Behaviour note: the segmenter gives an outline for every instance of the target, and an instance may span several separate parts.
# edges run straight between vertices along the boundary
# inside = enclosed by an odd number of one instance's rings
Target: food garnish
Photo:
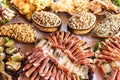
[[[114,0],[114,2],[113,3],[119,7],[120,7],[120,0]]]
[[[56,80],[73,80],[88,79],[92,80],[93,75],[93,71],[91,70],[93,67],[92,62],[93,64],[92,56],[93,58],[94,54],[92,50],[87,44],[84,40],[79,39],[78,37],[74,35],[69,32],[65,32],[61,31],[62,32],[58,32],[52,33],[48,36],[44,38],[41,39],[35,47],[34,49],[29,52],[26,53],[27,59],[27,63],[23,69],[23,72],[24,76],[20,76],[21,79],[25,79],[24,77],[26,76],[27,78],[32,80],[39,79],[47,80],[51,79]],[[90,73],[92,74],[89,74]]]
[[[25,43],[32,43],[36,42],[37,36],[36,37],[36,32],[32,27],[31,25],[24,23],[15,23],[11,24],[3,26],[0,27],[0,35],[3,36],[7,36],[12,38],[18,41]]]
[[[99,41],[95,47],[94,53],[95,52],[98,50],[100,50],[98,49],[102,46],[100,42]]]

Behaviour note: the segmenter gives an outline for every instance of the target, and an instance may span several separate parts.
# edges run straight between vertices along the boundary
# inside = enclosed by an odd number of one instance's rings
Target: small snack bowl
[[[61,26],[61,19],[55,14],[51,12],[42,11],[40,12],[35,12],[32,16],[33,23],[35,26],[35,27],[44,32],[54,32],[59,30]]]
[[[96,20],[96,16],[94,14],[87,12],[83,12],[76,14],[71,17],[68,22],[67,26],[68,30],[75,34],[78,34],[83,35],[89,33],[94,27],[94,25]]]

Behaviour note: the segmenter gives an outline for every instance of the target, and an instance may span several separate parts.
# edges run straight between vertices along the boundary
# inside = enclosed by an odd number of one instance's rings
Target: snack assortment
[[[95,14],[99,15],[103,15],[107,12],[106,11],[118,13],[118,9],[112,2],[112,0],[92,0],[90,3],[90,10]]]
[[[28,24],[24,23],[15,23],[11,24],[3,26],[0,27],[0,35],[3,36],[7,36],[12,38],[18,41],[25,43],[35,43],[37,39],[36,32],[33,28],[32,30],[32,26]]]
[[[89,0],[60,0],[56,2],[55,2],[51,5],[51,9],[56,12],[67,12],[71,14],[77,13],[83,11],[88,11],[89,9]]]
[[[119,80],[120,78],[120,37],[115,37],[107,39],[104,41],[100,42],[100,47],[99,45],[97,52],[96,50],[95,55],[96,59],[95,60],[102,74],[106,79],[107,80],[111,80],[109,79],[115,80]]]
[[[31,18],[33,13],[41,10],[47,8],[45,7],[50,7],[50,6],[53,2],[53,0],[12,0],[9,2],[13,4],[11,5],[15,5],[16,8],[18,8],[20,13],[27,16],[26,17],[29,21]]]
[[[27,58],[27,63],[23,69],[24,76],[19,77],[23,80],[25,75],[28,79],[34,80],[39,78],[39,80],[41,79],[48,80],[50,79],[55,80],[64,80],[68,79],[73,80],[78,80],[85,79],[92,80],[93,74],[93,72],[91,72],[92,67],[91,67],[93,64],[92,56],[93,58],[94,54],[91,48],[85,41],[80,39],[76,36],[72,34],[69,32],[65,32],[61,31],[63,32],[58,32],[52,33],[44,38],[40,39],[40,40],[37,44],[34,49],[27,53],[26,52]],[[91,73],[91,75],[88,74]]]
[[[95,28],[94,34],[92,34],[98,37],[109,37],[113,36],[120,31],[120,14],[115,15],[117,14],[112,15],[114,14],[108,16],[103,20],[101,21],[96,24],[97,26]]]
[[[62,0],[0,0],[0,24],[3,23],[0,26],[0,80],[120,80],[120,19],[119,0]],[[98,79],[99,76],[97,75],[96,71],[98,71],[102,78],[103,79]],[[92,44],[97,44],[96,47]]]
[[[52,7],[53,11],[60,12],[67,12],[71,14],[72,14],[84,11],[89,11],[89,10],[93,12],[95,14],[100,15],[104,15],[106,11],[110,11],[113,12],[118,13],[117,8],[112,2],[111,0],[60,0],[56,2],[55,2],[51,5],[51,9]]]
[[[10,21],[10,19],[11,21],[14,16],[15,18],[15,13],[16,15],[15,11],[14,11],[8,7],[6,0],[2,0],[4,1],[0,1],[0,24],[4,24]]]
[[[23,59],[24,58],[24,54],[20,51],[19,50],[17,46],[13,40],[7,37],[0,37],[0,80],[14,80],[12,79],[17,80],[17,77],[20,75],[16,73],[19,71],[21,67],[22,58]],[[14,75],[15,73],[16,75],[17,76]]]

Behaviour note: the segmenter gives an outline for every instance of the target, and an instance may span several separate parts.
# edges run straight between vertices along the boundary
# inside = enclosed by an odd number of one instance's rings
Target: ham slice
[[[29,63],[26,65],[25,66],[23,69],[23,71],[25,71],[31,67],[32,65],[32,63]]]
[[[45,76],[44,79],[47,80],[49,79],[52,73],[52,71],[54,66],[53,64]]]
[[[57,74],[57,70],[56,66],[54,66],[50,79],[51,80],[55,80],[56,74]]]
[[[37,77],[36,76],[35,80],[40,80],[41,78],[38,74]]]
[[[33,62],[34,67],[35,66],[39,66],[40,65],[40,61],[41,62],[47,57],[44,56],[39,57],[35,62]]]
[[[39,74],[43,73],[44,69],[48,63],[49,62],[49,58],[45,58],[45,59],[40,67],[39,72]]]
[[[27,71],[26,71],[25,75],[28,77],[30,77],[31,74],[35,71],[37,67],[33,66]]]
[[[64,73],[61,71],[59,75],[59,77],[60,75],[59,80],[64,80]]]
[[[61,73],[60,69],[57,69],[56,77],[55,80],[61,80],[59,79],[60,75],[60,71]]]
[[[49,62],[46,66],[43,72],[43,73],[40,74],[43,78],[47,73],[49,70],[52,64],[52,63]]]
[[[57,59],[52,55],[49,55],[46,57],[50,58],[50,59],[53,63],[57,65],[59,63]]]
[[[39,68],[34,72],[33,73],[30,79],[31,80],[36,80],[34,79],[38,76],[36,75],[39,75],[38,71],[39,73]]]
[[[115,80],[117,75],[118,70],[113,70],[110,74],[110,76],[105,80]]]
[[[77,60],[71,53],[70,51],[66,50],[63,52],[69,57],[71,61],[76,62]]]

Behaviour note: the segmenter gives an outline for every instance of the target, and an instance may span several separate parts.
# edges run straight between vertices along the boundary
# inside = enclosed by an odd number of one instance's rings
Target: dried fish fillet
[[[120,14],[110,14],[112,15],[108,16],[103,20],[99,22],[95,28],[94,35],[100,37],[108,37],[112,36],[116,34],[120,31]]]
[[[112,0],[94,0],[90,1],[89,5],[90,3],[90,10],[95,14],[100,15],[104,15],[106,11],[118,13],[117,7],[112,3]]]
[[[60,0],[55,2],[51,5],[51,9],[54,11],[59,12],[67,12],[71,14],[73,14],[84,11],[88,11],[89,9],[89,0]]]
[[[13,6],[14,6],[18,9],[21,14],[26,15],[26,17],[29,21],[31,18],[33,13],[38,12],[36,11],[40,11],[46,8],[46,7],[50,7],[53,2],[53,0],[19,0],[21,1],[17,0],[10,0],[10,2],[12,5]],[[23,7],[23,5],[24,5],[24,6]]]
[[[13,24],[7,25],[0,27],[0,36],[7,36],[12,38],[18,41],[25,43],[34,43],[36,40],[37,36],[36,35],[36,31],[33,29],[32,29],[31,25],[23,23],[18,24],[20,23],[17,23]]]

